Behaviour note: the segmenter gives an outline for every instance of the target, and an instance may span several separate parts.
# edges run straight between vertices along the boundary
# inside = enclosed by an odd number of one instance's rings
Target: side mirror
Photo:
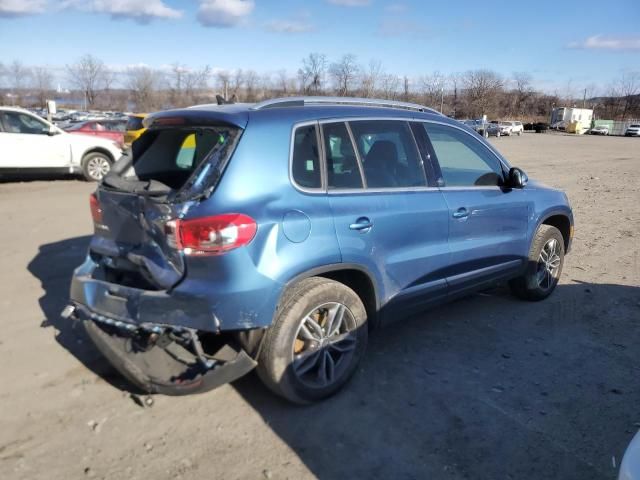
[[[56,127],[54,125],[50,125],[46,130],[45,132],[48,136],[52,136],[56,135],[60,133],[60,130]]]
[[[508,177],[508,186],[512,188],[522,188],[528,183],[528,178],[525,172],[519,168],[513,167],[509,170]]]

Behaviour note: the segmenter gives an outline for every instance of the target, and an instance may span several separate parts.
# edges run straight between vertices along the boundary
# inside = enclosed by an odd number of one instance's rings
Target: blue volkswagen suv
[[[371,327],[502,282],[508,282],[514,294],[526,300],[542,300],[552,293],[558,281],[573,232],[573,215],[565,194],[529,180],[522,170],[512,167],[493,147],[471,129],[432,110],[418,105],[378,100],[295,97],[254,104],[208,105],[157,113],[146,119],[147,131],[133,144],[131,153],[119,160],[89,199],[95,230],[85,262],[74,272],[68,305],[62,315],[81,321],[97,347],[120,372],[144,391],[177,395],[205,391],[238,378],[256,367],[260,377],[271,390],[296,403],[309,403],[332,395],[347,382],[364,355]]]

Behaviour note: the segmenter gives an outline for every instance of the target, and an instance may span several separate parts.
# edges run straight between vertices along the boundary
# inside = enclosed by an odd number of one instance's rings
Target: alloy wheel
[[[96,156],[89,159],[87,163],[87,171],[90,177],[95,180],[98,181],[103,179],[105,175],[109,172],[110,168],[110,164],[108,160],[101,156]]]
[[[294,374],[306,386],[314,388],[324,388],[335,382],[349,366],[357,345],[356,322],[352,312],[344,305],[337,302],[329,302],[316,307],[301,320],[295,338],[292,351],[293,359],[292,366]]]
[[[554,283],[558,278],[561,263],[560,250],[560,246],[558,240],[553,237],[546,242],[541,251],[539,256],[536,275],[537,282],[539,287],[545,290],[553,287]]]

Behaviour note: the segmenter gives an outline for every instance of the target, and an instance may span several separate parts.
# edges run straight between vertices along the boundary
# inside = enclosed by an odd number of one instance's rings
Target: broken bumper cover
[[[169,395],[184,395],[205,392],[240,378],[253,369],[258,364],[243,349],[230,343],[224,345],[211,356],[207,356],[206,360],[179,344],[172,341],[149,345],[144,348],[139,347],[136,339],[141,332],[144,336],[155,335],[163,335],[172,328],[151,324],[139,327],[131,323],[95,314],[83,306],[69,305],[62,313],[63,317],[81,321],[87,333],[97,348],[117,371],[134,385],[145,392]]]

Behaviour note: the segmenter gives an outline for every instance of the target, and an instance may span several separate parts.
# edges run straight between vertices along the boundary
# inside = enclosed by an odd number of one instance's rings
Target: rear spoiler
[[[246,107],[242,108],[239,104],[219,105],[206,105],[183,109],[170,110],[154,113],[146,117],[143,121],[143,125],[147,128],[169,126],[183,127],[194,126],[213,126],[225,124],[244,129],[248,122],[249,115]]]

